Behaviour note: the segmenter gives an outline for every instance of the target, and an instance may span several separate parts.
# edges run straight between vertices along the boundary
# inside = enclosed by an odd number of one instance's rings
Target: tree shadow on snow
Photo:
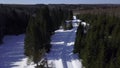
[[[10,68],[18,66],[19,65],[14,64],[17,63],[15,62],[22,61],[23,58],[25,58],[24,53],[24,47],[23,49],[24,45],[24,35],[20,35],[18,36],[9,36],[5,37],[3,41],[4,41],[4,45],[3,43],[0,47],[0,68]]]
[[[78,28],[75,28],[70,31],[56,32],[55,35],[53,35],[51,39],[52,39],[51,43],[52,41],[51,45],[52,44],[51,52],[48,54],[47,55],[47,60],[58,60],[58,62],[61,58],[64,68],[69,68],[67,66],[67,62],[72,62],[70,61],[78,59],[78,56],[75,54],[73,54],[74,43],[76,34],[75,30]]]

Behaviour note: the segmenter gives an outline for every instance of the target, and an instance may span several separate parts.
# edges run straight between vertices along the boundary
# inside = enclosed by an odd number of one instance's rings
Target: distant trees
[[[26,8],[19,5],[20,6],[10,5],[5,5],[1,4],[0,7],[0,43],[2,43],[2,40],[5,35],[16,35],[20,34],[25,33],[26,29],[29,19],[30,15],[32,15],[32,13],[37,9],[35,8],[30,8],[28,7]],[[33,9],[30,11],[28,10]]]
[[[41,59],[45,57],[45,53],[49,52],[51,47],[50,42],[50,38],[52,34],[54,31],[54,30],[58,29],[62,22],[70,16],[72,16],[67,13],[71,13],[66,9],[56,7],[58,8],[48,8],[48,6],[45,6],[41,7],[38,9],[36,14],[33,14],[35,15],[31,17],[29,23],[27,27],[25,41],[25,55],[29,57],[29,59],[33,61],[33,62],[38,65],[36,66],[39,66],[38,62],[39,63]]]
[[[87,22],[90,23],[90,28],[85,36],[83,33],[83,29],[81,25],[80,24],[77,30],[76,39],[74,49],[74,53],[78,53],[80,58],[83,60],[82,62],[85,67],[86,68],[119,68],[120,60],[117,58],[120,58],[120,45],[119,47],[120,43],[119,44],[120,36],[120,30],[119,32],[120,26],[120,18],[113,15],[110,15],[110,16],[103,13],[104,14],[84,14],[79,15],[80,20],[81,19],[83,19]]]
[[[29,20],[29,19],[31,16],[31,15],[35,16],[33,15],[37,13],[37,9],[38,9],[42,7],[47,5],[42,4],[34,5],[14,5],[10,4],[12,5],[6,4],[0,4],[0,45],[2,42],[2,40],[5,35],[17,35],[23,33],[24,33],[26,32],[26,28],[28,24]],[[50,31],[54,31],[54,30],[59,28],[60,27],[57,27],[61,25],[61,21],[64,22],[65,22],[66,19],[71,18],[70,15],[72,16],[72,11],[67,9],[67,8],[62,5],[52,5],[54,6],[48,5],[48,9],[45,9],[48,10],[49,10],[49,14],[50,18],[46,16],[48,12],[48,11],[47,12],[45,11],[44,17],[45,16],[47,20],[45,20],[50,22],[47,25],[47,27],[51,28],[47,30]]]
[[[62,22],[62,26],[65,30],[73,28],[72,26],[72,22],[66,22],[66,20],[72,20],[73,14],[72,15],[73,12],[71,10],[65,9],[62,11],[64,12],[63,15],[64,16]]]

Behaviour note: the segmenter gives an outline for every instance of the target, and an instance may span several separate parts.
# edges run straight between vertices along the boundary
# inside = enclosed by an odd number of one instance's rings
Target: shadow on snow
[[[77,28],[76,27],[72,29],[72,30],[60,32],[58,31],[56,31],[55,35],[53,35],[51,39],[53,40],[51,42],[52,46],[51,51],[48,55],[47,53],[47,60],[60,60],[61,58],[63,65],[64,68],[69,68],[67,66],[67,62],[71,62],[73,60],[78,59],[78,56],[75,54],[73,54],[74,43],[76,34],[76,30]]]
[[[10,68],[18,66],[18,65],[15,64],[15,62],[21,61],[24,57],[25,59],[24,53],[24,49],[23,51],[24,47],[23,49],[24,45],[24,41],[23,43],[24,39],[24,35],[21,35],[17,36],[6,36],[3,41],[5,42],[0,46],[0,68]]]

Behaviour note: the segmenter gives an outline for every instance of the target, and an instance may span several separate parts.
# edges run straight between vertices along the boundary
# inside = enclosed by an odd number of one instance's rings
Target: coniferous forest
[[[38,62],[45,57],[45,54],[49,52],[51,47],[50,42],[50,38],[51,36],[54,32],[54,30],[58,29],[61,24],[64,28],[64,24],[63,24],[66,19],[70,19],[72,16],[72,14],[70,10],[61,8],[59,7],[55,8],[57,7],[49,9],[48,6],[44,6],[42,7],[41,7],[38,9],[36,14],[33,14],[35,15],[31,17],[27,27],[25,41],[25,55],[29,57],[29,60],[33,61],[34,63],[38,65]]]
[[[96,5],[86,4],[78,4],[74,5],[70,4],[52,4],[46,5],[42,4],[30,5],[18,5],[0,4],[0,44],[4,44],[3,40],[4,36],[9,35],[14,35],[25,34],[24,45],[24,54],[29,58],[27,62],[34,62],[38,67],[39,68],[39,62],[44,58],[45,60],[45,55],[50,52],[50,49],[52,45],[50,44],[51,40],[51,36],[53,35],[55,30],[59,29],[60,25],[65,30],[73,28],[72,23],[68,24],[67,24],[66,20],[72,20],[72,16],[76,14],[77,18],[85,22],[90,24],[90,26],[89,27],[85,27],[80,24],[77,29],[75,43],[73,52],[79,55],[79,59],[81,59],[82,60],[83,68],[120,68],[120,5],[109,5],[104,4],[100,5],[101,4]],[[86,33],[84,32],[87,31]]]
[[[87,13],[89,14],[82,14],[78,15],[79,18],[84,21],[90,24],[90,27],[88,28],[87,29],[87,33],[84,33],[84,29],[85,31],[86,29],[81,25],[80,24],[77,30],[77,34],[75,35],[77,35],[74,48],[74,53],[78,53],[80,58],[81,60],[82,58],[82,63],[85,68],[119,68],[120,64],[120,19],[119,17],[114,15],[114,14],[109,15],[104,13],[97,14],[93,14]]]

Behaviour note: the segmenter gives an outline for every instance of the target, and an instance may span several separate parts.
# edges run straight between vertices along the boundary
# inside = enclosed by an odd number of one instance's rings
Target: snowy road
[[[73,51],[73,47],[75,39],[77,27],[72,28],[74,29],[69,30],[65,30],[65,31],[62,29],[56,30],[54,35],[53,35],[51,39],[52,39],[51,45],[52,44],[51,52],[47,55],[48,63],[50,66],[51,64],[53,68],[82,68],[82,64],[81,63],[78,59],[78,56],[71,51]]]
[[[72,52],[73,50],[74,40],[75,42],[76,31],[77,27],[73,28],[74,29],[64,31],[63,29],[56,30],[54,35],[52,36],[51,40],[52,40],[51,42],[52,46],[51,51],[47,56],[49,66],[51,66],[53,68],[82,68],[82,64],[81,63],[78,59],[78,56]],[[25,35],[23,33],[22,35],[14,36],[5,36],[5,38],[3,40],[4,43],[0,45],[0,68],[34,68],[35,65],[34,64],[32,65],[27,65],[27,58],[24,54],[24,39]]]

